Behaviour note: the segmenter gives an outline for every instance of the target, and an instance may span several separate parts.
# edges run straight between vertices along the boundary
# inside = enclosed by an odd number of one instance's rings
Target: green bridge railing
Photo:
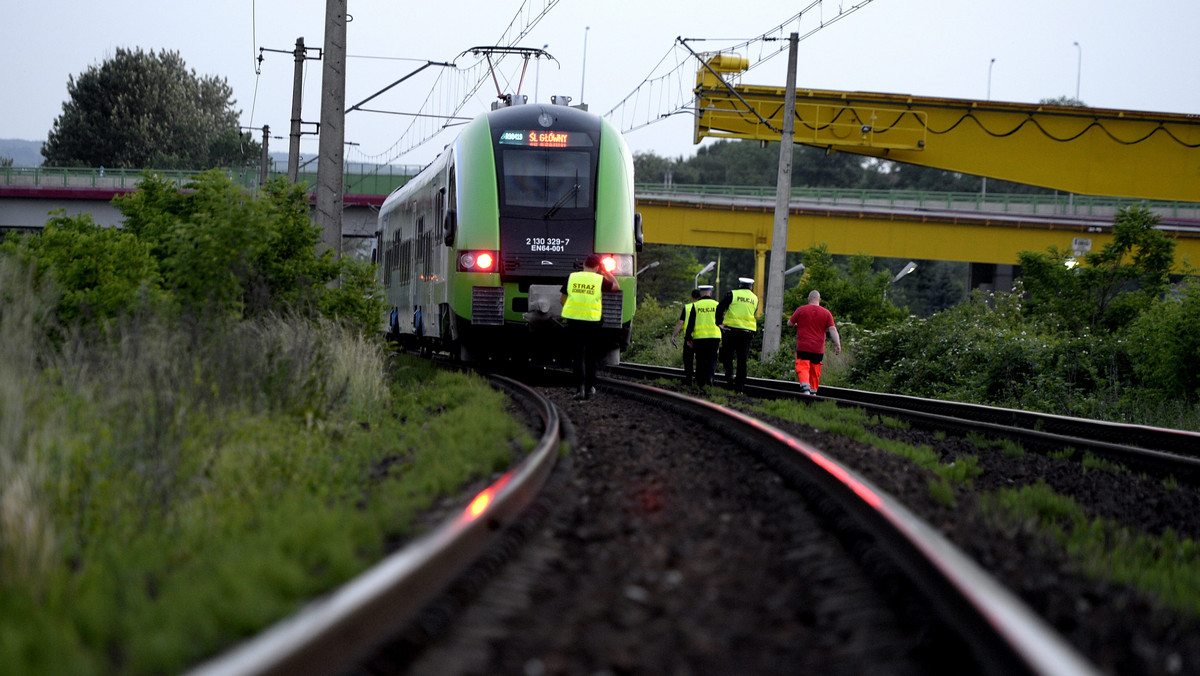
[[[16,167],[0,167],[0,186],[17,186],[95,188],[126,190],[134,189],[143,176],[144,170],[91,168]],[[343,187],[346,194],[386,195],[405,183],[421,169],[417,165],[351,165],[344,174]],[[259,170],[235,169],[223,171],[238,185],[248,188],[258,186]],[[182,186],[193,180],[201,171],[152,170],[156,174]],[[298,180],[307,184],[311,193],[316,183],[316,171],[300,171]],[[285,176],[287,172],[273,171],[268,174],[269,178]]]
[[[1143,205],[1165,218],[1200,220],[1200,203],[1153,201],[1059,193],[1049,194],[979,193],[798,187],[792,189],[791,200],[846,206],[966,211],[998,213],[1092,217],[1110,217],[1122,206]],[[139,170],[86,168],[0,167],[0,186],[26,186],[135,189],[143,173]],[[344,192],[348,194],[387,195],[419,172],[420,165],[350,165],[344,173]],[[771,200],[775,197],[775,187],[644,183],[635,185],[638,196],[698,195]],[[225,171],[236,184],[252,189],[259,181],[259,171],[246,169]],[[158,170],[154,173],[184,186],[201,172],[191,171]],[[316,180],[316,171],[301,171],[298,178],[313,191]],[[269,177],[284,176],[285,172],[271,171]]]

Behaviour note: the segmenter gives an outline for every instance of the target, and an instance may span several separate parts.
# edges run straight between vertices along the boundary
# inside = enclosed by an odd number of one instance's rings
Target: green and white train
[[[613,123],[578,108],[554,104],[513,104],[510,98],[467,124],[454,142],[420,174],[386,198],[379,215],[376,246],[383,284],[390,308],[389,333],[402,342],[451,353],[467,361],[504,360],[555,361],[562,353],[561,290],[571,272],[581,269],[586,256],[595,252],[620,280],[621,291],[604,294],[602,326],[610,348],[602,362],[614,364],[629,341],[636,296],[636,257],[642,243],[640,215],[635,213],[633,163],[626,143]]]

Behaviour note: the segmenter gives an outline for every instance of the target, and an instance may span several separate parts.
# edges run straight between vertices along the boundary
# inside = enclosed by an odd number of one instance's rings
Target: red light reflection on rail
[[[829,459],[818,453],[811,453],[810,458],[841,481],[875,509],[879,509],[882,505],[882,499],[876,494],[850,475],[846,470]]]
[[[467,514],[472,519],[476,518],[484,512],[493,499],[493,491],[489,488],[475,497],[467,508]]]
[[[503,476],[475,496],[465,509],[462,517],[469,521],[474,521],[484,514],[492,504],[496,497],[508,482],[511,478],[510,473]]]

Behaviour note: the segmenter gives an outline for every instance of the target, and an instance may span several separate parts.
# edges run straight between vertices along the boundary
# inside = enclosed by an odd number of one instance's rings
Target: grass
[[[1004,457],[1011,459],[1019,458],[1025,456],[1025,451],[1022,445],[1018,442],[1008,439],[1001,438],[997,439],[990,438],[976,432],[968,432],[967,439],[977,447],[982,449],[991,448],[999,449]]]
[[[1091,470],[1100,470],[1118,473],[1124,473],[1129,470],[1122,464],[1105,459],[1090,453],[1085,453],[1082,464],[1085,473]]]
[[[353,577],[380,558],[386,544],[414,535],[414,517],[438,498],[510,465],[514,452],[533,447],[530,437],[506,412],[504,397],[478,378],[433,370],[415,361],[389,364],[382,345],[330,325],[282,318],[237,324],[213,335],[146,321],[114,327],[92,341],[73,336],[47,342],[43,298],[0,298],[0,335],[12,357],[0,361],[0,663],[6,673],[71,674],[150,674],[178,672],[296,610],[307,600]]]
[[[1054,538],[1093,577],[1133,586],[1156,595],[1166,606],[1193,615],[1200,615],[1200,545],[1169,530],[1160,536],[1152,536],[1129,529],[1109,520],[1087,518],[1082,508],[1070,498],[1056,493],[1040,480],[1034,485],[999,491],[984,497],[983,508],[990,517],[1006,524],[1033,529]]]
[[[856,440],[908,459],[920,466],[933,472],[938,477],[930,483],[931,496],[947,504],[954,505],[952,485],[957,484],[968,485],[981,473],[976,456],[962,455],[947,463],[943,462],[935,451],[928,445],[915,446],[876,435],[867,430],[868,425],[879,424],[891,429],[904,428],[904,426],[885,417],[874,416],[854,407],[840,407],[830,400],[810,403],[783,399],[763,401],[752,408],[757,411],[783,419]]]

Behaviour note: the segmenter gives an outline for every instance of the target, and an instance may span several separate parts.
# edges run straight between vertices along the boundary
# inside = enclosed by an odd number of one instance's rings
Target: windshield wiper
[[[580,191],[580,185],[576,183],[556,201],[556,202],[545,214],[543,218],[548,220],[572,198]]]

